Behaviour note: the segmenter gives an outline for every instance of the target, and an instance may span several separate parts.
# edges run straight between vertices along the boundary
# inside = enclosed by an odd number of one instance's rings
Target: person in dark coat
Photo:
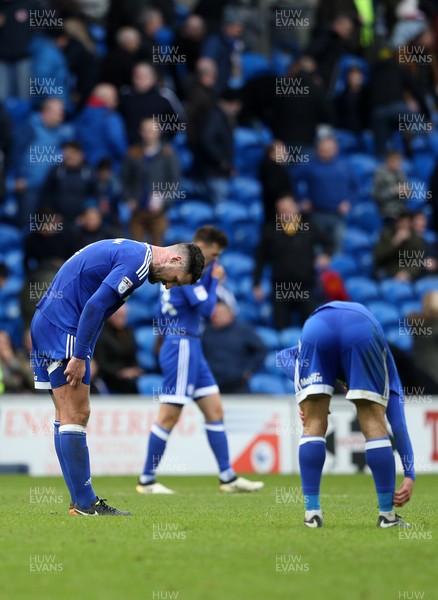
[[[275,328],[279,330],[292,326],[292,313],[298,313],[301,325],[316,307],[315,301],[316,267],[326,267],[329,263],[330,243],[305,213],[300,213],[298,206],[292,196],[286,196],[276,201],[276,222],[274,227],[271,223],[265,227],[257,252],[254,276],[254,295],[257,301],[265,300],[265,294],[261,284],[262,273],[266,262],[272,265],[272,298]]]
[[[222,393],[232,393],[236,394],[249,393],[248,381],[252,374],[260,368],[267,353],[267,349],[263,342],[250,325],[238,321],[230,307],[219,299],[210,320],[206,327],[202,339],[203,350],[207,361],[211,368]]]
[[[292,195],[292,190],[291,183],[286,165],[288,160],[288,154],[285,146],[280,140],[274,140],[267,148],[263,159],[260,165],[259,175],[263,190],[264,214],[266,224],[274,223],[276,214],[276,201],[280,198],[286,195]]]
[[[180,166],[171,146],[162,142],[160,130],[156,127],[153,119],[145,119],[141,122],[140,131],[143,145],[133,148],[123,161],[121,177],[122,181],[124,198],[132,212],[132,216],[130,224],[132,238],[138,241],[144,241],[145,235],[150,235],[153,245],[162,245],[162,237],[167,225],[166,210],[178,196],[178,185],[181,175]]]
[[[72,224],[80,213],[82,204],[87,198],[95,197],[97,191],[95,174],[92,168],[86,163],[81,145],[77,142],[68,142],[63,147],[63,162],[50,171],[41,193],[41,205],[51,207],[52,211],[60,215],[66,223]]]
[[[132,328],[127,326],[127,307],[124,305],[107,319],[95,349],[94,358],[98,366],[98,372],[111,393],[134,394],[138,393],[136,380],[144,372],[138,365],[136,357],[137,346]]]
[[[241,108],[240,96],[236,90],[227,90],[219,100],[205,113],[204,118],[199,126],[197,138],[194,147],[194,166],[193,171],[195,176],[205,188],[208,200],[214,204],[226,199],[229,180],[233,173],[234,146],[233,131],[236,122],[236,118]]]
[[[129,145],[141,143],[140,134],[140,124],[143,119],[154,117],[158,124],[163,124],[163,131],[167,139],[172,138],[177,131],[177,123],[179,116],[172,105],[169,99],[159,87],[157,73],[153,66],[147,63],[138,63],[133,70],[132,87],[121,89],[120,102],[120,112],[125,122]]]
[[[130,86],[132,79],[132,75],[135,65],[143,60],[150,59],[150,56],[145,56],[141,44],[141,36],[138,30],[132,27],[121,27],[116,34],[116,45],[110,48],[102,64],[100,76],[101,81],[113,84],[118,90],[123,86]]]

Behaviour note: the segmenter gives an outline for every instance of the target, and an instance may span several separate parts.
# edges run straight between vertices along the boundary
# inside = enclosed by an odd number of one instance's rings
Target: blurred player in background
[[[211,316],[217,300],[216,288],[219,282],[224,276],[224,268],[216,262],[228,243],[226,235],[214,226],[202,226],[195,232],[194,241],[200,248],[205,258],[206,268],[201,279],[197,284],[178,289],[174,288],[170,290],[162,288],[160,301],[159,330],[164,339],[160,350],[159,359],[163,375],[163,385],[158,416],[151,429],[146,460],[143,473],[140,477],[136,490],[143,494],[170,494],[174,492],[156,481],[156,472],[165,451],[168,438],[180,415],[185,404],[194,399],[205,418],[205,425],[208,441],[218,464],[220,485],[220,490],[224,492],[252,492],[261,489],[265,485],[261,482],[253,482],[237,476],[230,464],[227,438],[224,427],[222,404],[217,384],[203,354],[201,342],[201,329],[203,321]]]
[[[62,472],[71,496],[70,514],[89,516],[125,516],[131,513],[113,508],[97,497],[92,487],[89,456],[86,438],[86,427],[90,412],[89,396],[90,374],[90,364],[97,339],[103,326],[103,322],[121,306],[132,292],[146,282],[163,284],[167,289],[196,282],[201,275],[204,265],[204,258],[199,248],[194,244],[179,244],[164,248],[125,239],[102,240],[85,247],[72,256],[59,270],[42,300],[38,303],[31,327],[35,388],[50,390],[55,406],[54,441]]]
[[[413,451],[405,420],[403,389],[390,351],[380,324],[362,304],[347,302],[331,302],[320,307],[309,317],[304,325],[298,346],[283,352],[283,365],[288,375],[294,379],[296,395],[304,427],[299,447],[299,463],[305,506],[304,524],[309,527],[322,527],[323,523],[320,502],[320,483],[326,452],[325,434],[327,429],[330,399],[333,393],[336,379],[343,381],[348,389],[346,398],[355,403],[360,427],[365,437],[366,460],[373,476],[379,504],[378,528],[409,527],[394,511],[394,506],[402,506],[408,502],[412,494],[415,478]],[[391,426],[397,450],[403,463],[404,479],[400,488],[395,492],[395,463],[392,449],[386,426],[385,413]]]

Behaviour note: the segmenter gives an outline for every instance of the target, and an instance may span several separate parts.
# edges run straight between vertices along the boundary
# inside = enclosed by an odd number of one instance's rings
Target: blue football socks
[[[236,474],[230,465],[228,443],[223,420],[205,422],[205,427],[208,441],[216,459],[219,470],[219,478],[224,483],[228,483],[236,478]]]
[[[85,427],[75,424],[69,424],[59,426],[59,444],[64,463],[72,488],[72,495],[79,507],[85,510],[89,508],[98,499],[92,488],[90,466]]]
[[[164,454],[169,436],[171,431],[166,429],[155,423],[154,423],[151,429],[148,446],[147,456],[143,472],[139,479],[141,484],[146,485],[154,482],[156,478],[156,471]]]
[[[320,510],[320,485],[323,466],[325,461],[326,451],[326,442],[325,438],[316,436],[302,436],[300,441],[299,450],[299,461],[302,486],[306,511]]]
[[[393,499],[395,488],[395,463],[390,440],[388,436],[367,440],[365,446],[365,454],[367,463],[372,473],[377,494],[380,512],[389,512],[393,510]]]

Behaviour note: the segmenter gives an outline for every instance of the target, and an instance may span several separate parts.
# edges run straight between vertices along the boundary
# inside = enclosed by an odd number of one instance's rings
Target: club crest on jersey
[[[194,288],[194,292],[199,301],[204,301],[208,298],[208,294],[204,286],[203,285],[199,285]]]
[[[118,286],[118,291],[120,295],[123,295],[127,290],[133,286],[132,282],[128,277],[124,276],[120,282]]]

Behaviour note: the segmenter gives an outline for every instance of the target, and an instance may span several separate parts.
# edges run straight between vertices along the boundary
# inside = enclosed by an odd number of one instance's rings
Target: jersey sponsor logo
[[[208,297],[208,294],[204,286],[203,285],[199,285],[194,288],[194,293],[197,298],[201,301],[205,301]]]
[[[124,276],[120,282],[118,286],[118,291],[120,295],[123,295],[127,290],[133,286],[133,283],[128,277]]]
[[[305,386],[310,385],[316,383],[322,383],[323,379],[321,374],[318,372],[313,372],[309,377],[303,378],[300,379],[300,384],[301,386]]]

